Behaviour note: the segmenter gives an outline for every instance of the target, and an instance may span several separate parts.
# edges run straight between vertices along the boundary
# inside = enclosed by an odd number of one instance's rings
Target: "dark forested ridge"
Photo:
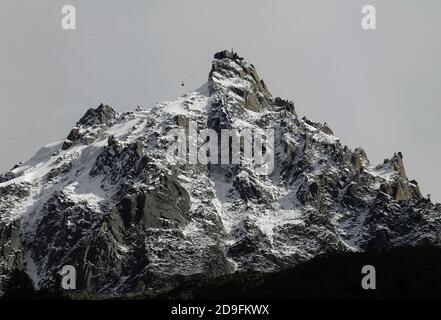
[[[402,247],[380,252],[350,253],[337,253],[315,258],[308,262],[280,272],[267,274],[259,273],[238,273],[196,283],[187,283],[160,297],[167,299],[191,299],[200,300],[223,299],[266,299],[270,300],[291,299],[441,299],[441,249],[429,247]],[[362,290],[361,281],[364,275],[360,271],[364,265],[373,265],[376,270],[376,290]]]

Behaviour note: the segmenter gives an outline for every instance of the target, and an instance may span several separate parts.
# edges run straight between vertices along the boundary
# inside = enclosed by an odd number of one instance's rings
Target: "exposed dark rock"
[[[80,132],[80,128],[78,127],[76,127],[72,129],[67,138],[67,140],[73,141],[77,141],[81,137]]]
[[[70,163],[64,163],[64,164],[51,170],[47,175],[46,179],[50,182],[54,181],[57,178],[63,176],[63,175],[69,173],[72,168],[72,164]]]
[[[101,104],[95,109],[91,108],[86,113],[80,120],[77,125],[87,126],[91,126],[103,124],[110,126],[116,118],[116,113],[110,106]]]
[[[173,119],[178,126],[188,131],[189,126],[189,122],[188,118],[184,115],[175,115]]]
[[[212,93],[215,91],[219,93],[224,92],[228,96],[233,92],[233,96],[239,97],[235,100],[242,106],[252,111],[259,112],[270,107],[272,104],[272,99],[271,94],[267,89],[265,84],[259,77],[253,65],[248,64],[237,56],[227,51],[224,51],[216,54],[209,77],[211,85],[210,89]],[[243,81],[247,83],[248,89],[238,85],[231,85],[227,88],[223,88],[222,79],[227,79],[233,77],[238,77]],[[222,91],[229,88],[229,91]]]
[[[189,196],[186,190],[173,178],[165,175],[154,190],[144,188],[131,190],[118,204],[116,208],[123,221],[126,229],[133,225],[140,225],[146,228],[176,228],[177,226],[184,225],[188,222],[188,214],[190,206]]]
[[[9,196],[15,197],[19,199],[23,199],[29,196],[30,195],[29,186],[27,183],[17,184],[13,183],[2,187],[0,187],[0,197],[4,197]]]
[[[63,143],[61,149],[63,150],[67,150],[73,146],[73,142],[70,140],[66,139]]]
[[[73,129],[69,133],[61,148],[63,150],[68,150],[73,146],[79,144],[89,144],[93,143],[100,134],[107,128],[112,126],[116,120],[116,113],[110,106],[102,104],[95,109],[89,109]]]
[[[290,101],[281,99],[280,97],[276,97],[274,101],[275,105],[279,107],[283,107],[286,110],[295,115],[297,115],[295,111],[294,103]]]
[[[7,172],[5,173],[0,175],[0,183],[6,182],[11,180],[17,177],[16,176],[13,172]]]
[[[20,220],[16,220],[12,222],[4,222],[0,221],[0,294],[6,290],[7,277],[15,270],[22,269],[23,267],[23,263],[22,248],[20,238]]]

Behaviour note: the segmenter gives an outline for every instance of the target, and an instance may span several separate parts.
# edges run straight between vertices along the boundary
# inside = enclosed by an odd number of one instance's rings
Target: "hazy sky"
[[[101,102],[109,104],[119,111],[132,109],[139,105],[148,109],[156,102],[173,99],[182,94],[181,81],[185,81],[187,90],[195,88],[206,81],[213,55],[216,51],[232,47],[254,65],[274,95],[294,100],[298,113],[316,121],[326,121],[345,144],[351,147],[363,146],[372,162],[377,163],[399,151],[403,153],[408,175],[418,181],[424,193],[432,193],[432,200],[441,201],[440,143],[441,129],[441,1],[437,0],[366,0],[276,1],[236,0],[208,1],[96,0],[90,1],[80,0],[0,0],[0,171],[5,171],[18,161],[26,160],[45,144],[66,137],[70,129],[89,107],[95,107]],[[367,32],[360,27],[361,9],[364,4],[375,5],[377,12],[377,30]],[[77,8],[77,31],[66,31],[61,28],[61,7],[68,3]]]

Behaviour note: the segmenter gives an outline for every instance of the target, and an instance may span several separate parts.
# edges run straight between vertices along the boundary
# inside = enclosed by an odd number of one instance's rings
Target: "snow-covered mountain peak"
[[[232,98],[240,105],[249,110],[257,112],[264,110],[272,106],[272,99],[271,94],[268,90],[263,80],[261,80],[253,65],[247,62],[241,57],[234,53],[227,51],[223,51],[215,54],[211,70],[209,76],[209,80],[210,92],[213,94],[222,92],[225,98]]]
[[[114,292],[141,291],[152,294],[171,288],[189,279],[216,276],[240,270],[272,271],[285,268],[319,255],[334,251],[359,251],[425,243],[440,245],[440,208],[421,196],[416,181],[407,179],[402,154],[398,153],[378,166],[372,165],[362,148],[352,151],[341,143],[326,123],[322,124],[297,116],[293,102],[272,95],[252,65],[232,52],[224,51],[216,54],[206,84],[174,101],[161,103],[149,110],[136,109],[128,112],[118,113],[104,105],[88,110],[63,141],[46,146],[31,159],[0,176],[0,289],[13,269],[25,269],[38,287],[51,287],[55,276],[65,264],[76,266],[78,277],[78,288],[95,292]],[[248,161],[234,164],[173,163],[168,161],[167,150],[174,141],[168,134],[175,129],[184,129],[187,135],[192,124],[196,124],[198,132],[209,128],[220,134],[223,129],[250,129],[254,134],[274,130],[274,170],[265,175],[258,175]],[[198,147],[205,142],[201,137],[194,142]]]

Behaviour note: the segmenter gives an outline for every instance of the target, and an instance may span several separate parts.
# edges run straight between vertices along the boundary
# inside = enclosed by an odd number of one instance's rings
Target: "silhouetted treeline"
[[[238,273],[196,283],[188,283],[160,296],[161,299],[178,299],[187,298],[199,300],[224,299],[266,299],[270,300],[297,299],[441,299],[441,249],[430,247],[404,247],[381,252],[351,253],[335,253],[317,258],[293,268],[272,274],[252,273]],[[365,275],[360,272],[364,265],[373,265],[376,270],[376,290],[364,290],[361,285],[361,280]]]

